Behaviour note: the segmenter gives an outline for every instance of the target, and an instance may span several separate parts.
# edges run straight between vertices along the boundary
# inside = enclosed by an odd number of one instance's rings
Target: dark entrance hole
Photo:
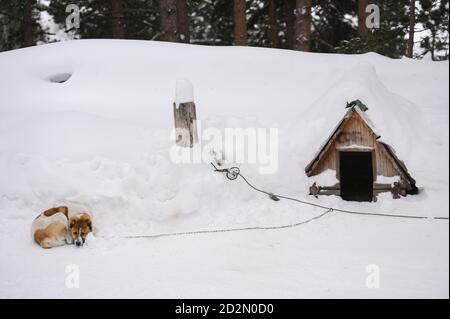
[[[344,200],[353,201],[373,201],[373,165],[372,152],[346,152],[340,152],[340,172],[341,196]]]
[[[72,76],[72,73],[58,73],[60,74],[55,74],[49,77],[48,80],[53,83],[64,83],[68,81]]]

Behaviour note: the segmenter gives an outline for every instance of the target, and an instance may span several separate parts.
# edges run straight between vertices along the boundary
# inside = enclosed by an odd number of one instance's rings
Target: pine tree
[[[2,0],[0,3],[0,51],[21,48],[34,45],[44,39],[44,31],[39,23],[39,19],[41,6],[37,1],[31,0]]]
[[[162,34],[160,33],[161,27],[160,16],[159,1],[155,0],[123,0],[123,22],[127,39],[140,39],[144,40],[157,39]]]
[[[191,42],[195,43],[213,45],[234,45],[234,1],[226,0],[213,0],[211,1],[189,1],[190,8]],[[265,0],[252,0],[246,2],[246,11],[247,45],[262,47],[271,47],[271,29],[269,17],[269,3]],[[275,0],[275,6],[277,22],[279,30],[278,34],[282,34],[279,39],[284,42],[284,27],[282,21],[283,10],[282,5],[283,0]]]
[[[113,38],[113,17],[111,4],[109,0],[94,1],[90,0],[79,0],[76,4],[79,8],[81,13],[80,16],[80,28],[70,31],[75,34],[75,36],[83,39],[96,38]],[[61,29],[65,30],[66,26],[66,19],[68,15],[66,9],[68,5],[73,4],[73,0],[51,0],[47,11],[52,15],[55,22],[60,25]]]
[[[272,38],[271,32],[272,28],[269,15],[269,5],[268,1],[257,0],[247,1],[247,23],[248,45],[252,46],[263,47],[272,47]]]
[[[21,18],[19,15],[19,8],[12,6],[11,1],[10,3],[4,2],[0,2],[0,51],[9,50],[19,48],[22,46],[22,41],[20,41],[21,25]]]
[[[357,16],[357,7],[356,2],[348,1],[320,0],[316,0],[313,7],[314,15],[312,22],[313,26],[313,30],[311,38],[311,50],[315,52],[320,52],[331,53],[336,52],[336,48],[340,45],[343,40],[358,38],[358,31],[352,18]]]
[[[191,13],[190,17],[191,31],[191,43],[213,45],[232,45],[234,42],[233,1],[227,0],[216,0],[206,1],[198,0],[196,1],[190,1]]]
[[[433,60],[449,60],[449,32],[448,28],[449,24],[449,13],[448,9],[449,5],[449,1],[447,0],[434,1],[430,0],[421,0],[420,3],[422,9],[419,14],[418,21],[424,25],[424,31],[428,33],[422,40],[420,44],[424,51],[420,56],[430,53]]]
[[[380,8],[381,19],[379,28],[368,29],[368,36],[363,38],[359,32],[357,37],[342,39],[339,44],[335,49],[336,52],[343,53],[361,53],[373,51],[386,56],[394,58],[399,58],[405,55],[406,49],[406,38],[408,33],[409,23],[409,0],[379,0],[371,2]]]
[[[139,39],[152,39],[161,35],[160,30],[160,22],[159,1],[155,0],[122,0],[118,1],[113,5],[115,0],[79,0],[75,3],[79,6],[81,12],[79,29],[72,29],[70,32],[75,34],[77,38],[85,39],[94,38],[116,38]],[[55,22],[59,24],[62,29],[65,29],[65,21],[67,16],[66,9],[67,5],[72,4],[73,0],[51,0],[47,11],[52,15]]]
[[[316,52],[360,53],[372,51],[395,58],[405,55],[411,56],[415,28],[420,29],[423,25],[424,31],[420,35],[425,35],[420,44],[423,52],[415,55],[419,57],[429,52],[434,60],[448,59],[448,0],[415,0],[421,4],[413,7],[414,0],[350,0],[346,1],[324,0],[210,0],[77,0],[76,4],[81,8],[81,28],[70,31],[77,38],[108,38],[151,39],[211,45],[247,45],[263,47],[276,47]],[[74,2],[70,0],[50,0],[49,6],[45,8],[36,0],[1,0],[0,5],[0,51],[32,45],[45,39],[43,29],[38,23],[40,11],[45,9],[64,30],[67,15],[66,6]],[[365,7],[367,3],[378,5],[381,13],[381,24],[379,29],[368,29],[365,23],[366,13]],[[416,8],[415,15],[412,8]]]
[[[253,0],[248,2],[247,19],[249,41],[249,45],[253,46],[279,48],[285,43],[285,25],[283,19],[284,12],[283,11],[283,0],[271,0],[267,1],[259,0]]]
[[[381,15],[380,28],[372,30],[368,44],[371,49],[376,52],[383,55],[394,58],[399,58],[405,55],[407,44],[406,40],[409,28],[409,15],[408,13],[410,4],[409,0],[384,0],[378,2],[381,10]]]

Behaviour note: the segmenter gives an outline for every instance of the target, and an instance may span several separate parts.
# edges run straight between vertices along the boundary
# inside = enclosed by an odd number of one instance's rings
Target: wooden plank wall
[[[338,171],[338,148],[354,145],[358,145],[373,148],[375,153],[376,173],[379,175],[390,177],[395,176],[400,176],[392,160],[383,147],[377,140],[373,132],[356,111],[352,111],[350,117],[343,125],[334,140],[332,140],[330,146],[319,161],[319,162],[313,170],[312,175],[316,175],[328,169],[336,170],[338,180],[339,178]]]

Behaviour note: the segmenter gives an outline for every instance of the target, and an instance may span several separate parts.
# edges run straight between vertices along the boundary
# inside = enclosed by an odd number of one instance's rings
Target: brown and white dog
[[[93,216],[89,209],[82,205],[71,203],[49,209],[37,216],[33,222],[31,228],[31,235],[35,242],[43,248],[50,248],[75,243],[77,247],[84,245],[87,235],[93,231]]]

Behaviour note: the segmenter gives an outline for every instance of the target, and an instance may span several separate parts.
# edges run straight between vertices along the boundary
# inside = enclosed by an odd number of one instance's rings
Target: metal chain
[[[152,235],[140,235],[124,236],[124,238],[132,239],[145,238],[154,239],[163,237],[182,236],[195,235],[202,234],[223,233],[245,231],[270,230],[278,230],[290,228],[298,227],[319,219],[332,212],[334,210],[330,209],[325,212],[319,215],[301,222],[278,226],[259,226],[239,228],[222,229],[210,230],[206,230],[186,232],[168,233],[164,233]]]
[[[135,235],[125,236],[122,238],[133,239],[139,239],[141,238],[154,239],[166,237],[195,235],[204,234],[224,233],[246,231],[271,230],[279,230],[298,227],[322,218],[332,212],[338,212],[348,214],[371,216],[376,216],[398,218],[421,219],[427,219],[430,217],[407,215],[399,215],[379,213],[360,212],[340,209],[317,204],[290,197],[279,195],[262,190],[253,185],[240,173],[240,169],[236,167],[225,169],[219,169],[212,163],[215,172],[224,173],[229,180],[235,180],[240,176],[249,187],[258,192],[268,195],[272,200],[277,201],[284,199],[294,201],[303,204],[313,206],[318,208],[327,209],[324,213],[309,219],[299,222],[278,226],[258,226],[238,228],[193,231],[185,232],[163,233],[151,235]],[[440,220],[449,220],[449,217],[433,217],[433,219]]]
[[[279,201],[280,199],[284,199],[294,201],[303,204],[313,206],[319,208],[326,209],[330,209],[334,211],[343,213],[347,214],[360,215],[372,216],[387,217],[398,218],[421,219],[429,219],[430,217],[423,216],[405,215],[401,215],[382,213],[376,213],[355,211],[340,209],[317,204],[299,199],[286,196],[279,195],[262,190],[256,187],[249,182],[240,172],[239,168],[234,167],[229,169],[217,169],[215,165],[212,162],[211,164],[214,168],[216,172],[225,172],[228,179],[229,173],[233,178],[229,180],[234,180],[238,177],[241,177],[248,186],[254,190],[261,193],[268,195],[272,200]],[[441,220],[449,220],[449,217],[431,217],[432,219]]]

